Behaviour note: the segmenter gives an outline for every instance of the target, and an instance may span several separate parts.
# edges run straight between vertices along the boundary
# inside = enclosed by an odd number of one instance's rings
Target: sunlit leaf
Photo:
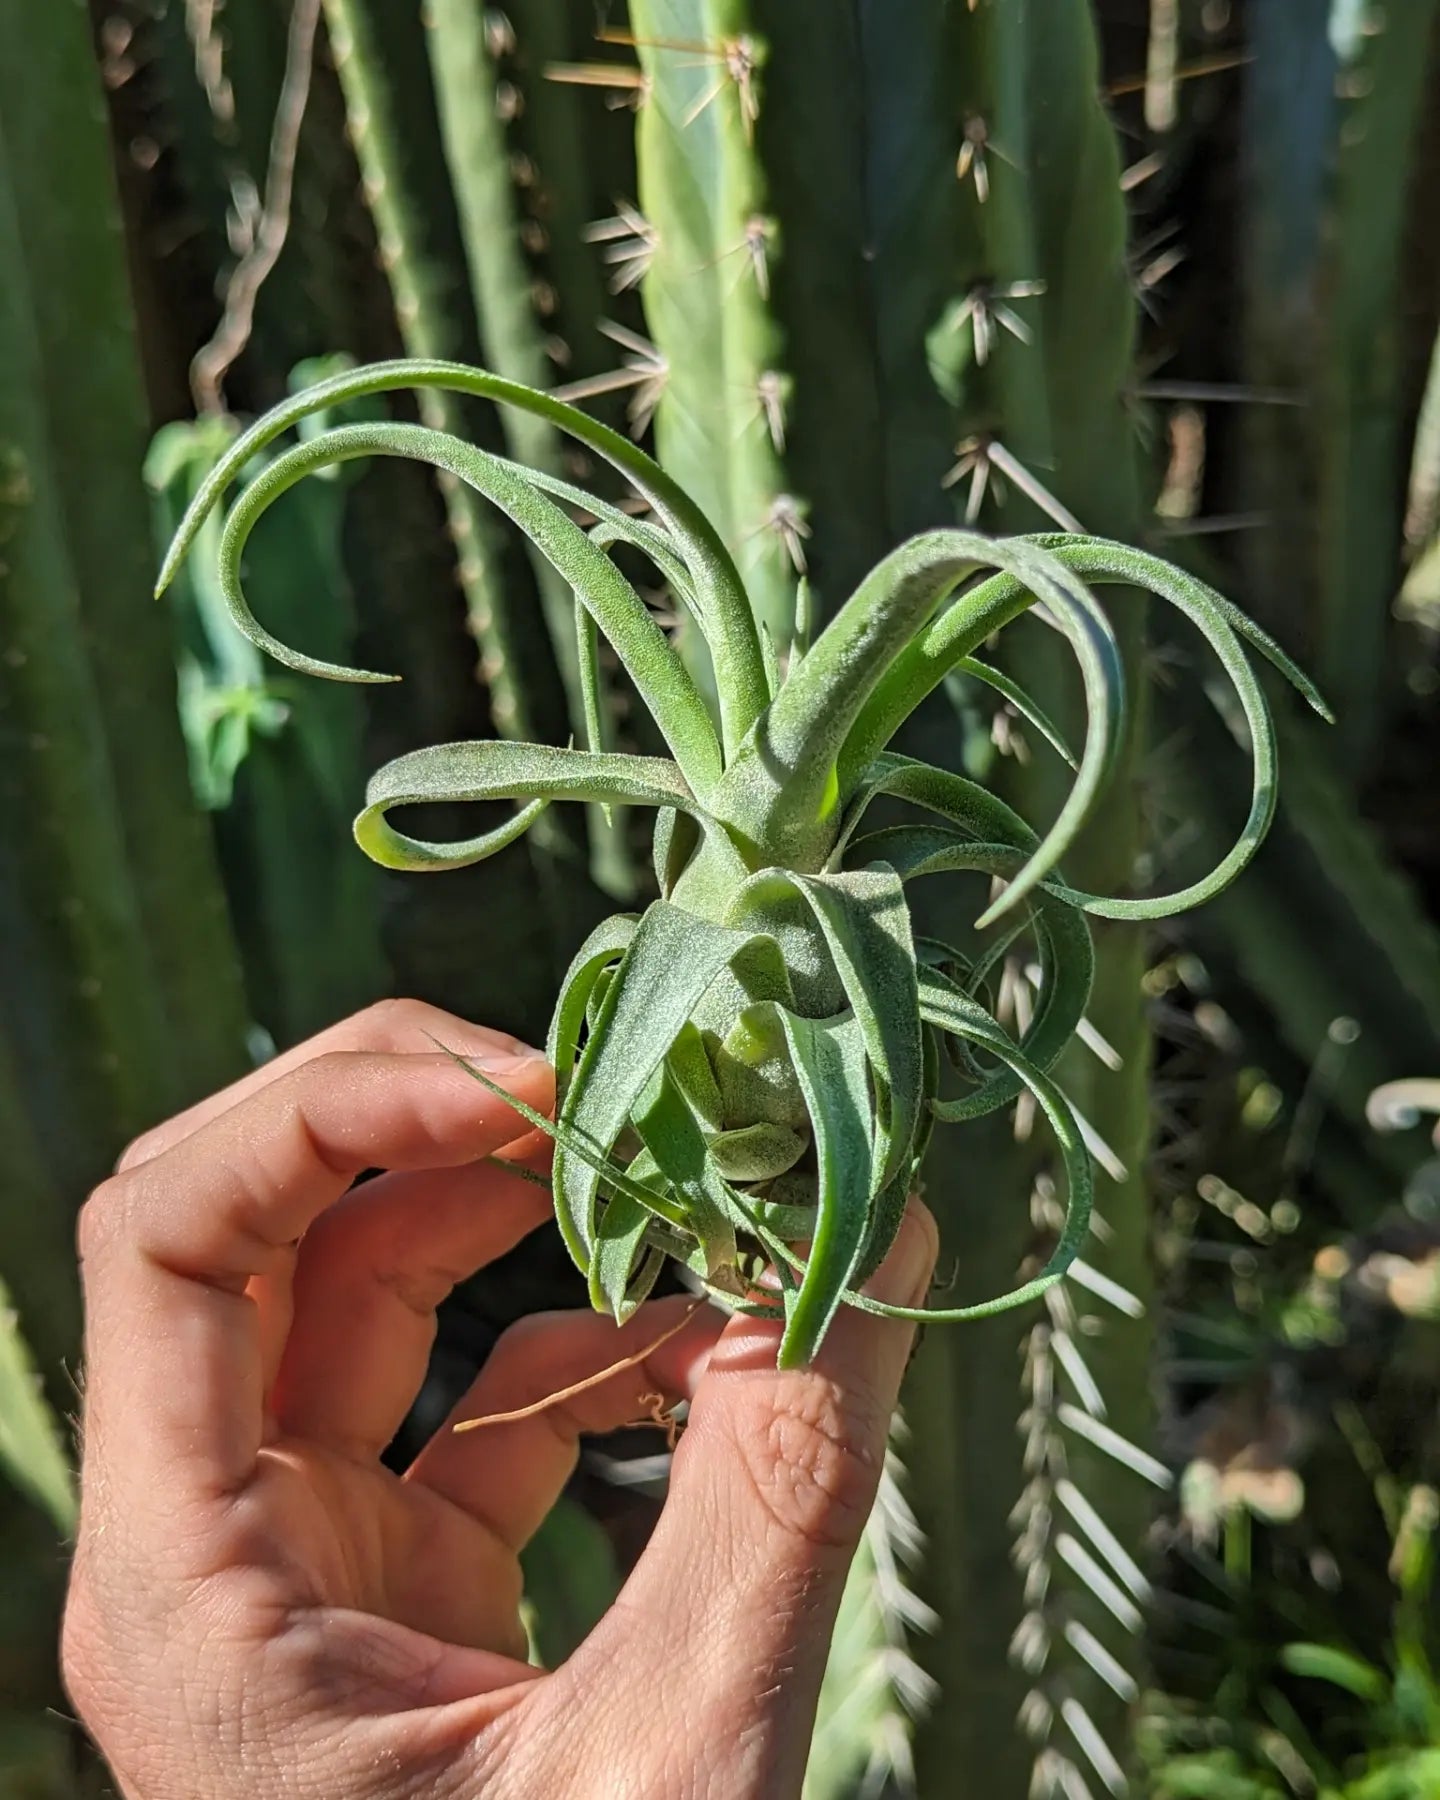
[[[783,1368],[808,1363],[819,1345],[862,1256],[869,1227],[872,1129],[862,1028],[852,1014],[825,1021],[812,1021],[783,1013],[784,1025],[813,1125],[817,1157],[817,1217],[811,1246],[797,1294],[789,1310],[778,1360]]]

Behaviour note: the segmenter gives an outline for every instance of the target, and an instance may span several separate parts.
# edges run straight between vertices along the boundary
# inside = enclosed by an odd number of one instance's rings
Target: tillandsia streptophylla
[[[309,437],[273,460],[231,507],[219,552],[222,588],[239,629],[289,668],[337,680],[391,679],[316,661],[274,639],[253,616],[240,580],[247,539],[266,508],[309,473],[372,454],[416,458],[468,484],[524,531],[573,589],[585,677],[588,749],[499,740],[441,745],[400,756],[373,775],[354,832],[363,850],[388,868],[435,871],[471,864],[514,842],[555,799],[655,808],[656,901],[609,919],[580,947],[561,987],[546,1046],[561,1083],[552,1166],[556,1220],[598,1308],[626,1318],[672,1256],[736,1305],[783,1313],[782,1365],[809,1361],[842,1303],[934,1321],[971,1318],[1023,1303],[1062,1277],[1087,1231],[1092,1173],[1074,1116],[1048,1072],[1083,1018],[1093,963],[1087,916],[1143,920],[1171,915],[1218,892],[1250,861],[1274,814],[1275,746],[1270,715],[1241,640],[1265,655],[1323,713],[1321,698],[1270,639],[1212,589],[1152,556],[1105,540],[1062,533],[995,541],[970,531],[935,530],[906,542],[877,565],[812,643],[795,642],[782,662],[758,628],[732,557],[701,510],[635,444],[553,397],[462,365],[404,360],[350,371],[285,401],[235,442],[196,496],[161,572],[162,591],[222,495],[258,451],[311,415],[387,389],[436,387],[491,399],[543,417],[616,468],[650,510],[645,518],[441,432],[399,422],[343,425]],[[1090,589],[1109,582],[1150,591],[1192,619],[1219,658],[1247,719],[1254,765],[1252,809],[1233,849],[1205,879],[1165,896],[1115,900],[1069,887],[1058,866],[1101,795],[1123,730],[1124,681],[1114,636]],[[882,1306],[859,1291],[891,1243],[935,1121],[968,1121],[1014,1101],[1026,1088],[1050,1121],[1067,1181],[1066,1222],[1046,1265],[1012,1292],[971,1307],[915,1312]],[[910,713],[953,670],[990,684],[1067,757],[1076,773],[1067,803],[1042,839],[1001,799],[961,774],[896,755],[888,746]],[[1020,688],[974,653],[1032,605],[1069,640],[1082,674],[1089,722],[1078,760]],[[976,926],[1018,920],[976,956],[914,932],[906,885],[947,870],[984,874],[998,892]],[[603,632],[670,749],[669,758],[610,752],[602,746],[596,650]],[[611,553],[619,545],[650,560],[709,647],[715,710]],[[517,801],[505,824],[464,842],[429,843],[398,831],[389,815],[415,802]],[[1041,974],[1034,1013],[1017,1041],[987,1009],[988,973],[1021,932],[1032,937]],[[866,811],[880,797],[902,805],[910,821],[866,830]],[[779,1283],[774,1302],[755,1298],[754,1277],[768,1263]],[[961,1092],[942,1092],[941,1069],[954,1067]]]

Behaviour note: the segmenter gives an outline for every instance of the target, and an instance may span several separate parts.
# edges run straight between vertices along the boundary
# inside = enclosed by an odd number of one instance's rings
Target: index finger
[[[412,998],[392,998],[379,1001],[265,1062],[245,1076],[137,1137],[121,1155],[117,1167],[121,1173],[164,1152],[200,1127],[314,1058],[335,1051],[426,1053],[438,1042],[469,1055],[525,1055],[530,1048],[511,1035],[460,1019],[436,1007]]]
[[[515,1111],[442,1054],[331,1052],[282,1075],[163,1152],[111,1179],[82,1213],[80,1239],[87,1310],[86,1487],[97,1474],[112,1499],[140,1518],[162,1500],[171,1517],[177,1504],[234,1495],[255,1470],[263,1429],[263,1374],[258,1314],[246,1284],[279,1268],[310,1223],[368,1167],[408,1170],[454,1166],[496,1152],[524,1129]],[[549,1108],[554,1074],[535,1052],[519,1058],[495,1052],[482,1057],[488,1075],[534,1107]]]

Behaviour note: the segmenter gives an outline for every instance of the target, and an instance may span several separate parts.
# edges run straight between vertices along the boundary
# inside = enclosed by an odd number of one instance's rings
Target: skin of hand
[[[912,1332],[906,1325],[844,1310],[811,1369],[776,1372],[776,1325],[703,1308],[641,1363],[533,1417],[464,1435],[441,1430],[401,1479],[378,1460],[422,1384],[440,1302],[458,1282],[550,1218],[545,1192],[481,1159],[496,1153],[543,1168],[545,1142],[434,1045],[437,1039],[540,1110],[553,1104],[553,1073],[537,1051],[414,1002],[390,1001],[346,1021],[138,1140],[83,1209],[79,1232],[87,1316],[81,1519],[62,1643],[67,1688],[129,1800],[623,1800],[779,1800],[799,1794],[823,1666],[845,1575],[873,1498]],[[610,1612],[564,1666],[545,1674],[524,1663],[518,1556],[576,1464],[578,1436],[635,1420],[655,1392],[692,1402],[664,1510],[648,1547]],[[654,1343],[691,1304],[663,1299],[621,1328],[591,1312],[531,1317],[505,1333],[451,1420],[521,1408]],[[928,1288],[937,1248],[933,1220],[915,1204],[871,1292],[916,1305]]]

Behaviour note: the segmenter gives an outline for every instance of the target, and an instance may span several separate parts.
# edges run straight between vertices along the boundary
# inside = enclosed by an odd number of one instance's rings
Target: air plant
[[[267,507],[308,474],[363,456],[395,455],[428,463],[506,513],[573,590],[584,677],[588,748],[500,740],[440,745],[398,757],[372,776],[354,831],[361,848],[389,869],[433,871],[463,867],[513,844],[556,799],[654,809],[655,901],[602,923],[580,948],[561,986],[546,1046],[561,1086],[554,1136],[553,1196],[559,1228],[597,1307],[623,1320],[647,1296],[669,1256],[734,1305],[783,1317],[780,1364],[807,1363],[841,1305],[923,1320],[966,1320],[1025,1303],[1061,1278],[1087,1233],[1092,1173],[1076,1120],[1049,1072],[1084,1018],[1093,960],[1087,917],[1139,920],[1165,917],[1217,893],[1251,860],[1275,809],[1275,745],[1269,711],[1241,640],[1275,664],[1323,714],[1323,702],[1276,645],[1214,590],[1146,553],[1076,533],[993,540],[971,531],[936,530],[911,539],[880,561],[812,643],[802,629],[782,653],[767,638],[721,536],[693,501],[636,445],[554,397],[461,364],[403,360],[348,372],[282,403],[235,442],[194,498],[163,567],[162,591],[238,472],[293,425],[347,400],[404,387],[480,396],[548,421],[614,467],[650,511],[643,517],[440,431],[405,423],[363,423],[319,432],[274,458],[229,510],[218,553],[220,586],[238,627],[289,668],[340,681],[391,679],[317,660],[279,642],[254,617],[241,584],[246,541]],[[1090,588],[1104,583],[1150,590],[1192,620],[1215,651],[1247,718],[1254,769],[1250,813],[1232,849],[1204,879],[1161,897],[1107,898],[1068,886],[1059,865],[1101,795],[1124,729],[1123,672],[1113,633]],[[1047,1260],[1008,1294],[946,1310],[887,1307],[861,1291],[893,1240],[935,1122],[962,1122],[1006,1106],[1027,1090],[1051,1124],[1067,1184],[1065,1220]],[[896,754],[890,742],[921,701],[955,669],[992,686],[1072,763],[1071,795],[1044,836],[973,779]],[[1005,625],[1032,608],[1070,642],[1084,684],[1088,730],[1078,759],[1015,682],[975,654]],[[959,872],[988,878],[992,896],[975,930],[1006,922],[989,946],[961,948],[914,932],[906,888],[925,876]],[[667,745],[669,757],[617,753],[603,745],[597,638],[604,634]],[[709,652],[714,708],[612,553],[621,546],[653,563]],[[517,801],[513,818],[467,841],[435,843],[402,833],[390,815],[415,803]],[[993,1016],[987,977],[1022,933],[1033,937],[1041,976],[1034,1010],[1017,1041]],[[868,810],[882,800],[905,821],[867,829]]]

